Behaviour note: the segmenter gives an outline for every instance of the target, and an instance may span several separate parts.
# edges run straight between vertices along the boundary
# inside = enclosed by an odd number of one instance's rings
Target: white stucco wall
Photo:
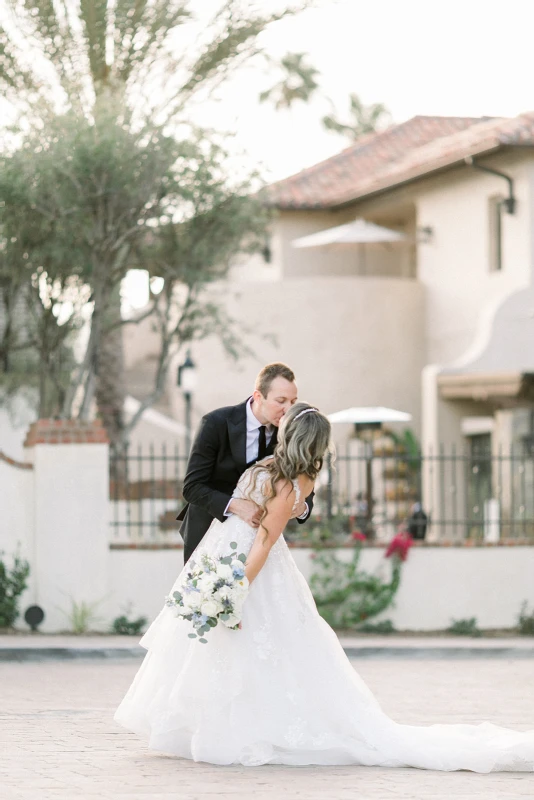
[[[531,608],[534,604],[534,547],[488,547],[484,548],[456,547],[413,547],[403,567],[401,583],[393,608],[388,609],[375,619],[390,619],[398,630],[438,630],[447,628],[453,619],[466,619],[475,617],[480,628],[515,627],[521,604],[526,600]],[[372,572],[381,568],[387,578],[389,567],[382,548],[365,549],[361,559],[361,568]],[[292,553],[299,567],[308,580],[314,563],[309,559],[310,551],[293,548]],[[350,559],[350,551],[344,550],[341,557]]]
[[[95,605],[95,613],[103,614],[109,586],[107,573],[109,557],[108,446],[104,444],[40,444],[28,449],[28,456],[34,463],[34,544],[32,568],[33,601],[44,608],[46,617],[41,629],[46,632],[69,629],[69,618],[72,602]]]
[[[22,469],[7,463],[0,458],[0,550],[12,555],[19,547],[22,555],[26,558],[31,550],[33,521],[33,470]]]
[[[475,617],[480,628],[510,628],[516,625],[521,604],[526,600],[532,609],[534,605],[534,547],[413,547],[403,568],[401,583],[394,605],[375,619],[390,619],[398,630],[443,630],[450,626],[451,621]],[[131,603],[130,617],[145,616],[151,621],[158,613],[182,566],[182,550],[111,550],[110,555],[110,581],[112,596],[109,607],[110,618],[118,615]],[[360,564],[364,570],[389,576],[390,564],[384,557],[384,548],[369,548],[364,550]],[[307,580],[313,568],[312,550],[294,547],[290,552]],[[338,550],[341,558],[350,559],[351,550]]]
[[[110,589],[107,614],[110,621],[128,610],[128,615],[130,619],[145,615],[150,621],[159,613],[172,586],[183,566],[183,549],[147,550],[122,550],[110,549],[109,554],[109,577]]]
[[[198,367],[199,379],[194,399],[195,420],[208,411],[221,406],[238,403],[251,393],[256,375],[264,364],[277,360],[287,362],[296,372],[300,398],[314,403],[327,413],[351,406],[384,405],[406,410],[414,414],[414,428],[418,425],[420,401],[418,376],[423,364],[423,295],[421,286],[414,281],[389,278],[319,278],[288,279],[278,284],[265,284],[259,289],[257,283],[242,283],[237,287],[228,285],[225,303],[231,316],[239,318],[242,326],[251,332],[244,336],[245,343],[255,352],[236,363],[225,356],[220,343],[213,338],[197,343],[192,347],[193,357]],[[181,393],[177,387],[171,387],[177,410],[182,407]],[[276,344],[266,337],[270,334],[276,336]]]
[[[489,198],[494,195],[507,195],[507,184],[503,179],[466,168],[423,185],[417,195],[417,227],[431,227],[434,232],[431,242],[418,244],[418,276],[425,289],[425,322],[426,362],[445,365],[461,357],[472,344],[484,310],[516,290],[529,285],[532,261],[532,184],[534,173],[534,157],[527,154],[519,162],[517,157],[502,156],[484,160],[485,164],[508,174],[514,179],[517,210],[514,215],[503,213],[503,269],[498,272],[490,272]]]
[[[25,453],[23,445],[29,425],[37,419],[36,402],[32,402],[32,395],[29,390],[20,393],[8,401],[9,407],[0,407],[0,450],[7,456],[15,460],[25,461]]]

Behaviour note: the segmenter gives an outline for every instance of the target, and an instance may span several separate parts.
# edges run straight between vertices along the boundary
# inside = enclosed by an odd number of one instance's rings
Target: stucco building
[[[301,397],[317,404],[327,413],[351,406],[388,405],[412,413],[414,429],[424,450],[438,452],[440,446],[524,451],[531,447],[534,429],[534,112],[511,119],[418,117],[362,139],[335,156],[271,186],[268,197],[277,214],[266,253],[233,266],[226,283],[211,288],[244,330],[243,338],[254,353],[234,363],[225,356],[219,343],[211,339],[195,344],[192,350],[200,378],[194,400],[195,418],[217,406],[233,403],[248,395],[258,367],[271,360],[284,360],[296,370]],[[359,218],[404,234],[403,242],[339,247],[296,248],[297,239]],[[139,328],[127,347],[132,373],[148,363],[151,338]],[[183,420],[183,401],[172,374],[166,400],[169,414]],[[436,472],[424,476],[427,491],[439,495]],[[335,426],[338,443],[353,435],[349,426]],[[499,493],[487,485],[484,496]]]
[[[327,412],[354,405],[386,405],[409,411],[424,444],[460,442],[464,417],[492,417],[498,426],[500,412],[530,408],[530,384],[534,366],[533,232],[534,200],[534,113],[511,119],[419,117],[367,137],[333,157],[270,187],[269,198],[277,212],[266,260],[258,256],[233,267],[226,283],[212,288],[247,332],[242,335],[254,353],[233,364],[213,339],[195,344],[192,352],[200,372],[194,407],[197,416],[216,406],[235,402],[247,394],[258,368],[268,360],[283,359],[298,373],[301,397],[311,400]],[[293,246],[297,238],[348,222],[360,218],[406,234],[403,243],[301,249]],[[150,338],[140,328],[126,344],[132,374],[150,359]],[[179,419],[182,413],[180,391],[170,382],[166,407]]]

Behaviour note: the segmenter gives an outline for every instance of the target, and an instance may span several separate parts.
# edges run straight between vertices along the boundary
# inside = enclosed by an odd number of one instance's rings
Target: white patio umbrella
[[[358,424],[390,422],[408,422],[412,420],[412,416],[408,413],[385,407],[352,407],[328,415],[328,418],[331,423],[353,423]]]
[[[362,219],[358,219],[349,223],[331,228],[293,240],[292,245],[297,248],[307,248],[331,246],[399,242],[409,238],[404,234]]]

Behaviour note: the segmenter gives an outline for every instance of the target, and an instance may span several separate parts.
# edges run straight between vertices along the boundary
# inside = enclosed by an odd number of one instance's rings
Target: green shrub
[[[376,623],[368,622],[364,623],[358,626],[357,631],[359,632],[379,634],[388,634],[396,632],[396,629],[393,623],[389,620],[384,620]]]
[[[526,601],[522,604],[518,620],[518,627],[520,634],[534,636],[534,611],[530,612],[528,610],[528,605]]]
[[[121,635],[139,635],[146,625],[148,621],[146,617],[140,617],[135,620],[129,620],[127,616],[124,614],[114,619],[112,626],[112,632]]]
[[[457,635],[478,637],[482,634],[478,627],[476,618],[468,618],[470,619],[452,620],[447,632]]]
[[[0,628],[12,627],[19,615],[18,603],[20,595],[27,587],[27,580],[30,570],[29,563],[25,560],[16,555],[13,560],[13,565],[10,570],[5,564],[3,560],[0,560]]]
[[[69,630],[73,633],[79,635],[87,633],[96,622],[100,621],[100,617],[96,614],[96,610],[101,601],[97,601],[91,604],[84,601],[77,602],[71,596],[71,607],[69,611],[65,611],[60,609],[64,615],[68,618],[70,625]]]
[[[352,551],[352,558],[348,561],[341,560],[334,552],[320,551],[313,554],[314,570],[310,578],[310,586],[319,612],[328,623],[335,628],[346,629],[356,628],[392,605],[400,583],[402,564],[406,557],[409,544],[407,537],[396,535],[384,555],[391,559],[390,580],[385,580],[375,574],[371,574],[360,569],[359,564],[362,549],[361,542],[356,543]]]
[[[332,545],[345,543],[349,537],[353,525],[352,518],[344,514],[336,514],[329,518],[323,518],[319,515],[312,517],[305,526],[298,525],[296,520],[292,521],[294,527],[290,531],[290,539],[304,542],[312,547],[320,547],[323,545]]]

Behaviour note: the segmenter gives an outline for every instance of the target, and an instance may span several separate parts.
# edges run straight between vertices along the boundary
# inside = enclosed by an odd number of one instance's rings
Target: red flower
[[[358,541],[366,541],[366,537],[364,534],[359,531],[354,531],[351,536],[352,539]]]
[[[397,556],[402,562],[406,561],[409,549],[413,543],[412,537],[408,534],[403,532],[398,534],[391,540],[385,553],[385,557],[389,557],[393,555]]]

